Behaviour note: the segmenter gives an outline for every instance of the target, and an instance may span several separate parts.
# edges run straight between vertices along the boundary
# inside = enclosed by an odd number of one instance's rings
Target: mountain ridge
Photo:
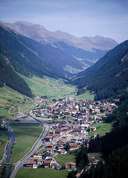
[[[63,42],[57,42],[53,44],[49,43],[43,43],[28,37],[20,34],[20,33],[15,30],[13,30],[4,23],[0,23],[0,53],[2,57],[3,63],[4,61],[4,56],[9,62],[8,66],[10,67],[16,77],[20,77],[19,73],[20,74],[25,76],[30,77],[34,75],[40,77],[48,76],[56,79],[61,78],[65,80],[69,80],[73,76],[73,72],[77,70],[77,72],[83,70],[91,65],[95,62],[96,58],[98,58],[98,56],[103,56],[105,52],[105,51],[98,50],[93,48],[93,52],[84,50],[81,48],[75,48],[74,46],[70,46],[70,44]],[[86,56],[86,66],[82,59]],[[12,89],[18,89],[19,90],[18,86],[14,86],[16,87]],[[42,26],[38,25],[38,29],[40,27],[42,31]],[[30,22],[29,26],[33,25]],[[24,84],[25,85],[25,81],[22,81]],[[26,90],[25,93],[26,95]]]
[[[96,35],[96,36],[89,37],[85,36],[81,37],[77,37],[73,35],[66,32],[59,31],[50,31],[46,29],[43,25],[35,24],[29,22],[21,21],[17,21],[19,22],[11,23],[5,23],[8,27],[14,30],[15,30],[23,35],[30,37],[33,39],[40,41],[46,40],[46,44],[47,42],[47,40],[51,40],[51,42],[59,41],[64,41],[70,45],[72,45],[78,48],[80,48],[86,50],[93,50],[93,48],[105,50],[109,50],[114,47],[118,44],[114,39],[106,37]],[[106,45],[102,45],[104,41],[104,44],[107,43]]]
[[[80,72],[94,64],[95,62],[106,54],[106,52],[117,45],[116,41],[110,38],[100,36],[88,37],[77,37],[66,32],[58,31],[51,31],[47,30],[44,26],[38,24],[34,24],[29,22],[25,22],[19,21],[20,22],[10,23],[1,23],[12,30],[16,33],[29,38],[40,43],[45,47],[45,46],[49,46],[54,49],[51,51],[55,51],[56,48],[56,54],[54,54],[58,60],[59,64],[59,60],[63,58],[63,69],[61,65],[61,70],[64,72],[70,73],[70,77],[73,74]],[[58,51],[62,53],[61,56],[57,55]],[[48,60],[50,59],[52,55],[50,56],[49,54]]]
[[[127,88],[128,84],[128,40],[125,41],[117,46],[115,48],[111,50],[102,58],[91,67],[75,76],[72,82],[78,86],[79,90],[80,91],[81,91],[85,88],[87,88],[94,91],[96,94],[98,99],[99,98],[104,98],[109,97],[113,95],[116,95],[120,90],[125,89]]]

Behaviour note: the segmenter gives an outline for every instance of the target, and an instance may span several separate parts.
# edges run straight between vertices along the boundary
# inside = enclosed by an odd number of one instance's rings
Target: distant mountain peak
[[[104,37],[97,35],[93,37],[85,37],[87,36],[81,37],[77,37],[73,35],[66,32],[63,32],[59,30],[55,31],[50,31],[46,29],[43,25],[38,24],[34,24],[30,22],[22,21],[17,21],[19,22],[11,23],[6,23],[7,26],[14,30],[15,30],[21,34],[31,38],[40,42],[54,43],[59,42],[64,42],[68,44],[69,45],[73,45],[73,46],[84,50],[88,50],[90,51],[94,49],[102,50],[106,51],[111,49],[115,47],[118,43],[113,39],[106,37]]]

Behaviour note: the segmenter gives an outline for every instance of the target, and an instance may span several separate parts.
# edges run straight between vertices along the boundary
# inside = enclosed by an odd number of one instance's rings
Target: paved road
[[[8,123],[6,127],[8,131],[8,142],[5,147],[3,157],[1,162],[4,164],[9,163],[10,162],[12,149],[13,144],[15,144],[15,134],[13,130]]]
[[[42,139],[46,137],[47,133],[48,133],[49,127],[46,123],[45,125],[44,123],[42,133],[40,135],[33,145],[30,151],[26,154],[25,154],[23,158],[16,163],[14,168],[10,176],[10,178],[15,178],[17,173],[18,172],[20,168],[22,168],[24,163],[27,162],[27,161],[39,148],[42,144]]]

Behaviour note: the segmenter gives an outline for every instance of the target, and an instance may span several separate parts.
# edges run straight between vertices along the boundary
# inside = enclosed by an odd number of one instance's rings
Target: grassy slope
[[[65,83],[61,80],[57,80],[45,77],[43,78],[36,77],[30,78],[26,78],[24,77],[25,80],[31,89],[33,94],[33,95],[38,96],[46,96],[54,98],[61,98],[65,96],[74,94],[75,92],[75,87],[74,87],[70,85],[64,84]]]
[[[97,124],[96,127],[97,131],[96,129],[96,133],[102,136],[103,135],[107,133],[108,132],[110,132],[112,128],[112,124],[110,123],[100,123],[102,124]]]
[[[65,170],[61,170],[61,171],[50,169],[45,169],[42,168],[38,169],[21,169],[18,173],[16,177],[17,178],[67,178],[68,172]]]
[[[95,95],[89,91],[87,89],[85,92],[81,94],[76,96],[76,99],[81,100],[81,99],[94,100]]]
[[[58,154],[55,158],[58,162],[59,163],[62,165],[63,165],[67,162],[75,162],[75,155],[74,154],[70,154],[68,153],[64,155],[60,154]]]
[[[0,130],[0,161],[2,158],[3,154],[5,145],[6,145],[8,139],[7,132],[6,130]]]
[[[42,128],[40,126],[36,125],[32,126],[34,125],[28,125],[30,124],[26,125],[24,124],[20,125],[22,124],[18,125],[18,124],[16,125],[12,125],[12,127],[14,130],[16,137],[16,144],[14,146],[12,156],[12,161],[15,162],[17,161],[30,149],[34,142],[40,134],[42,130]]]
[[[24,78],[28,85],[31,89],[34,96],[47,96],[50,98],[61,98],[67,96],[72,96],[77,98],[75,99],[94,99],[94,95],[87,91],[83,94],[78,96],[75,96],[76,92],[76,88],[73,86],[65,84],[62,80],[57,80],[49,78],[44,77],[42,79],[38,77],[28,78],[21,76]],[[8,87],[0,87],[0,117],[4,117],[8,118],[12,116],[18,112],[26,112],[30,110],[33,106],[32,100],[30,99],[29,99],[16,91]]]
[[[11,89],[12,88],[6,87],[0,87],[0,117],[4,117],[8,118],[12,116],[18,111],[27,111],[30,107],[31,109],[32,103],[32,101],[26,97],[16,91]]]
[[[90,132],[89,135],[92,136],[95,134],[100,134],[98,135],[102,136],[111,131],[112,127],[112,123],[98,123],[100,124],[95,124],[94,127],[96,127],[96,131],[94,132]]]
[[[61,98],[67,96],[75,96],[76,99],[86,99],[93,100],[94,98],[94,94],[89,92],[90,91],[85,91],[83,94],[76,96],[76,88],[74,86],[65,84],[62,80],[57,80],[45,77],[42,79],[38,77],[29,78],[25,78],[24,76],[24,78],[31,89],[33,94],[36,96],[47,96],[53,98]]]

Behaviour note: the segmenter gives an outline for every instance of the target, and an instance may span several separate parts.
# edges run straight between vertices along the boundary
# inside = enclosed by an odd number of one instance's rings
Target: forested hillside
[[[30,89],[24,80],[17,74],[15,70],[11,65],[9,60],[5,55],[4,57],[1,53],[1,49],[0,52],[0,86],[3,87],[1,86],[6,86],[6,85],[14,89],[15,90],[19,91],[21,93],[30,97],[32,97],[32,94]]]
[[[83,88],[87,88],[95,92],[98,99],[102,98],[106,98],[117,94],[128,86],[128,41],[125,41],[116,47],[112,50],[111,50],[102,58],[95,64],[91,67],[86,70],[87,71],[82,72],[79,74],[73,79],[73,83],[77,85],[79,89],[79,91],[83,89]]]
[[[20,74],[27,77],[38,76],[43,78],[45,76],[49,76],[56,79],[60,77],[60,76],[65,78],[65,76],[61,73],[59,68],[56,63],[53,63],[53,66],[56,66],[56,71],[54,67],[48,63],[48,60],[45,61],[38,53],[38,52],[43,54],[48,53],[49,56],[49,51],[45,52],[46,48],[49,49],[49,47],[47,47],[41,52],[42,47],[40,50],[39,47],[42,46],[38,43],[32,40],[25,37],[19,35],[13,32],[9,29],[6,27],[1,26],[0,29],[0,81],[0,86],[8,86],[13,89],[16,90],[21,93],[30,97],[32,97],[32,92],[27,83],[24,79]],[[36,52],[34,47],[36,47]],[[43,96],[43,92],[42,90],[42,94]],[[55,55],[52,56],[55,57]],[[57,69],[58,67],[59,71]]]
[[[42,75],[53,75],[54,78],[54,74],[52,74],[48,71],[50,70],[46,64],[47,63],[43,63],[41,59],[36,52],[37,51],[34,51],[21,40],[25,38],[17,34],[4,27],[0,27],[0,44],[1,54],[2,54],[7,57],[11,64],[17,72],[21,73],[24,75],[29,76],[33,74]]]

